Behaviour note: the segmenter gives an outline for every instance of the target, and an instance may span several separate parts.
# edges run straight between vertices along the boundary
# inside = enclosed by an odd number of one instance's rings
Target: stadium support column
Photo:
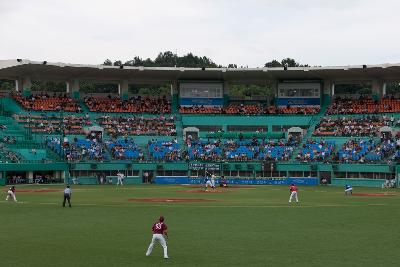
[[[375,100],[377,100],[382,97],[383,85],[382,81],[378,80],[373,80],[372,83],[372,98]]]
[[[277,80],[275,80],[270,83],[270,84],[273,94],[273,99],[268,101],[270,102],[266,104],[268,105],[266,106],[275,106],[277,105],[277,101],[279,94],[278,89],[278,85],[279,81]],[[272,132],[272,129],[271,130]]]
[[[2,186],[6,185],[7,181],[6,180],[7,175],[6,177],[6,171],[2,171],[1,173],[0,171],[0,186]]]
[[[323,88],[322,93],[323,101],[326,97],[330,97],[333,98],[333,97],[335,93],[335,86],[333,81],[328,80],[324,80],[323,83]]]
[[[32,84],[31,79],[30,77],[22,77],[21,81],[22,85],[22,95],[26,97],[30,95],[31,95],[31,88]]]
[[[74,79],[71,81],[67,81],[66,84],[67,89],[67,93],[71,94],[72,98],[77,99],[81,98],[80,97],[80,81],[78,79]]]
[[[224,107],[228,106],[229,102],[230,85],[228,82],[224,82],[223,89],[223,103]]]
[[[177,81],[173,81],[171,84],[171,105],[172,113],[177,113],[178,111],[178,104],[179,100],[178,89],[178,83]]]
[[[385,97],[386,95],[386,91],[387,83],[385,82],[383,82],[382,89],[382,97]]]
[[[16,92],[21,92],[23,91],[22,86],[22,80],[23,79],[19,78],[15,80],[15,88]]]
[[[121,81],[120,81],[118,85],[119,89],[119,94],[121,98],[121,99],[126,100],[128,99],[129,84],[127,80],[123,80]]]

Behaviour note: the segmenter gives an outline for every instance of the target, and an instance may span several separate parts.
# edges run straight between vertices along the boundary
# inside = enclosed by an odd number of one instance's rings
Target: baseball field
[[[16,194],[18,202],[5,201],[7,187],[2,188],[3,194],[0,204],[1,266],[69,266],[248,266],[400,266],[400,192],[396,190],[356,187],[354,191],[356,195],[345,197],[341,187],[299,187],[300,204],[288,204],[289,192],[287,186],[254,186],[219,189],[215,192],[205,192],[198,187],[147,185],[116,187],[112,186],[72,186],[72,208],[62,207],[62,185],[48,185],[26,186],[17,186]],[[145,253],[152,236],[151,227],[160,215],[164,216],[169,232],[168,247],[170,259],[163,259],[160,244],[156,245],[151,256],[146,257]]]

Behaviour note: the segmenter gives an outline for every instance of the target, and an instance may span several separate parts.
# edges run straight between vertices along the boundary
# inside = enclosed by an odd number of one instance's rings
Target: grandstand
[[[386,95],[386,83],[400,78],[400,65],[389,65],[329,67],[261,68],[253,69],[159,68],[74,65],[24,60],[0,60],[0,79],[15,80],[15,91],[1,93],[0,136],[1,140],[0,167],[0,183],[32,183],[38,173],[50,172],[48,181],[70,181],[74,177],[84,184],[96,184],[98,175],[114,176],[117,170],[126,170],[127,183],[137,183],[145,171],[151,171],[154,181],[178,183],[182,177],[197,177],[208,170],[238,183],[267,184],[273,179],[294,177],[306,183],[312,179],[317,183],[323,178],[333,185],[351,184],[355,185],[380,186],[387,180],[398,180],[400,151],[400,98]],[[266,100],[242,101],[229,99],[229,88],[235,84],[267,84],[275,89],[275,98],[272,103]],[[128,84],[171,84],[171,96],[143,96],[129,94]],[[118,84],[118,94],[83,95],[80,91],[79,79]],[[372,95],[335,95],[335,83],[354,83],[366,80],[372,84]],[[66,91],[62,93],[32,92],[31,85],[31,79],[66,81]]]

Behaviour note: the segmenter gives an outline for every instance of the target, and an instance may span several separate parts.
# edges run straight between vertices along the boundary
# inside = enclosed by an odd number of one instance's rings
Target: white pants
[[[205,187],[208,188],[208,186],[213,187],[211,181],[207,181]]]
[[[349,194],[347,193],[352,192],[353,189],[352,188],[349,188],[344,190],[346,195],[347,194]]]
[[[296,202],[298,202],[298,200],[297,191],[292,191],[290,195],[289,202],[290,203],[291,203],[293,198],[295,198]]]
[[[165,239],[163,235],[161,234],[153,234],[152,240],[150,244],[146,253],[146,256],[149,256],[151,253],[153,249],[154,245],[156,241],[160,241],[159,242],[163,248],[164,254],[164,258],[168,258],[167,248],[167,244]]]
[[[6,200],[7,202],[10,196],[11,196],[15,202],[17,202],[16,198],[15,193],[10,190],[8,190]]]
[[[117,185],[123,185],[123,178],[119,178],[118,176]]]

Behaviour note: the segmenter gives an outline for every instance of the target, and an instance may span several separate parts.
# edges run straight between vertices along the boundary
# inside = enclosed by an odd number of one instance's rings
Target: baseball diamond
[[[379,249],[390,244],[394,247],[399,245],[399,236],[392,229],[396,229],[399,220],[400,196],[397,190],[361,187],[354,190],[367,194],[389,194],[393,197],[344,197],[342,187],[298,187],[301,204],[288,206],[288,186],[258,186],[254,188],[228,189],[230,194],[204,194],[200,203],[196,193],[191,195],[177,193],[182,187],[178,185],[127,185],[122,188],[99,185],[79,185],[71,187],[82,189],[73,191],[73,208],[66,210],[61,209],[62,192],[43,192],[42,188],[64,189],[62,185],[20,185],[16,187],[17,203],[0,201],[0,212],[7,215],[0,218],[2,226],[0,232],[3,242],[14,245],[3,246],[2,253],[9,256],[2,258],[2,266],[55,266],[78,266],[85,262],[90,266],[132,266],[148,266],[159,265],[163,259],[163,248],[156,242],[150,257],[144,257],[151,238],[151,226],[160,215],[164,215],[168,228],[168,266],[191,266],[193,261],[198,266],[285,266],[293,263],[294,257],[297,266],[337,266],[357,258],[350,266],[370,266],[375,265],[396,266],[397,251],[390,249]],[[42,249],[50,246],[55,246],[66,241],[74,244],[65,249]],[[164,201],[153,202],[131,201],[131,199],[149,200],[154,198]],[[338,248],[351,252],[338,255]],[[18,189],[29,191],[19,195]],[[111,252],[119,253],[115,258]],[[286,257],[289,250],[291,257]],[[165,201],[169,199],[178,201]]]
[[[1,0],[0,5],[0,204],[0,267],[126,267],[130,266],[233,267],[355,267],[398,266],[400,261],[400,190],[400,52],[399,18],[400,0],[328,1],[257,1],[241,0],[195,1],[61,0],[55,1]]]

